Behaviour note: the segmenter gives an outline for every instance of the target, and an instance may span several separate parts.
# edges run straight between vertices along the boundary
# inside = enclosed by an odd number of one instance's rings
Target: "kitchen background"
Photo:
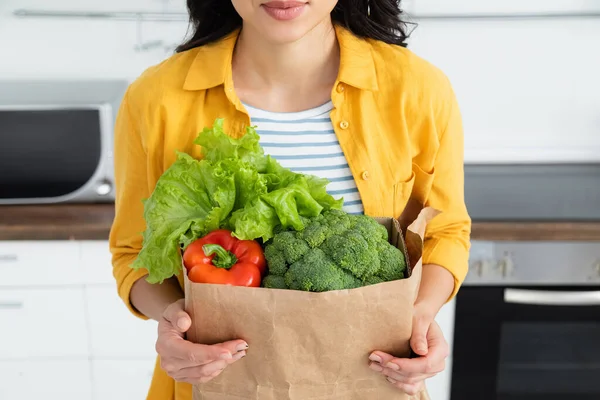
[[[600,1],[590,0],[529,0],[481,1],[405,0],[407,14],[418,24],[409,43],[412,50],[440,67],[450,77],[460,102],[465,132],[466,197],[474,222],[470,274],[457,298],[444,307],[438,318],[453,349],[446,371],[428,382],[432,400],[509,400],[600,399],[600,229]],[[165,0],[5,0],[0,3],[0,205],[0,354],[0,400],[62,399],[67,400],[144,399],[154,364],[155,323],[133,319],[117,297],[105,234],[111,220],[110,132],[123,88],[149,66],[166,58],[187,32],[184,0]],[[73,121],[66,117],[35,120],[35,111],[90,108],[96,113],[80,120],[89,136],[78,136],[90,154],[77,168],[90,174],[70,175],[66,193],[51,193],[58,185],[61,161],[72,151],[52,138]],[[44,137],[56,156],[44,165],[32,156],[31,145]],[[16,111],[31,110],[31,132],[9,130]],[[15,181],[30,182],[30,187],[16,185]],[[56,198],[80,187],[73,195]],[[42,179],[28,181],[34,173]]]

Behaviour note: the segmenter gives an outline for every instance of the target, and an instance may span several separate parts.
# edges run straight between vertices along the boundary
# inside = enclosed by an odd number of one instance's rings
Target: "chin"
[[[293,43],[301,39],[311,31],[313,27],[309,26],[274,26],[270,24],[268,25],[263,25],[260,30],[264,38],[265,38],[270,42],[276,44],[284,44]]]

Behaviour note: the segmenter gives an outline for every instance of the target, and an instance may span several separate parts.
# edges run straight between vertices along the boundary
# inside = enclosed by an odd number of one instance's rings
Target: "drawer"
[[[149,389],[153,373],[155,363],[155,359],[148,359],[146,360],[94,360],[92,364],[93,400],[145,400]]]
[[[80,265],[80,244],[75,241],[1,241],[0,246],[0,286],[38,286],[79,284],[83,283],[82,272]]]
[[[155,346],[157,335],[157,322],[152,320],[144,321],[132,315],[118,296],[115,285],[103,285],[101,286],[86,287],[86,290],[92,357],[97,358],[115,358],[119,359],[146,358],[156,357]]]
[[[0,399],[7,400],[33,400],[37,399],[62,400],[92,400],[90,361],[77,361],[61,360],[59,361],[0,361]]]
[[[0,360],[54,357],[71,358],[88,357],[89,351],[85,318],[84,293],[83,288],[61,288],[59,289],[0,289],[0,320],[2,324],[0,331]]]
[[[112,255],[109,249],[108,241],[81,241],[81,263],[85,282],[89,284],[115,284],[115,280],[112,273]]]

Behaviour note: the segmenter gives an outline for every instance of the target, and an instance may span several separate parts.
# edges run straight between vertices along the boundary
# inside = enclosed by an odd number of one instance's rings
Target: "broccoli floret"
[[[305,230],[299,233],[298,237],[306,241],[311,248],[315,248],[321,245],[326,239],[332,235],[332,231],[328,225],[322,223],[322,218],[321,221],[317,220],[313,221],[306,226]]]
[[[297,233],[292,231],[287,231],[276,235],[273,239],[273,245],[277,248],[281,250],[285,258],[285,260],[288,264],[292,264],[299,260],[310,249],[307,242],[297,237]]]
[[[288,288],[285,282],[285,278],[282,276],[270,275],[268,275],[263,278],[262,285],[264,288],[279,289],[288,289]]]
[[[289,289],[308,291],[321,292],[331,290],[339,290],[351,287],[357,287],[361,286],[361,282],[357,279],[345,271],[341,269],[320,249],[313,249],[305,255],[302,260],[291,265],[285,276],[285,282]]]
[[[370,217],[363,215],[358,215],[355,219],[355,223],[352,228],[354,230],[359,232],[363,238],[370,242],[375,243],[381,241],[388,242],[388,238],[389,234],[387,228],[379,223],[374,219]]]
[[[271,245],[267,245],[264,252],[270,274],[283,277],[288,269],[288,265],[286,262],[284,254],[277,246]]]
[[[353,274],[355,276],[361,279],[374,274],[380,267],[380,261],[375,247],[370,245],[357,231],[349,230],[341,235],[332,236],[323,244],[323,249],[333,260],[337,265]]]
[[[289,230],[278,233],[266,244],[265,252],[270,274],[266,283],[270,288],[280,284],[283,277],[285,285],[288,289],[319,292],[333,290],[349,289],[403,278],[407,266],[402,252],[388,242],[388,230],[371,217],[352,215],[336,209],[327,211],[305,223],[305,229],[299,232]]]
[[[406,266],[406,261],[403,252],[387,242],[379,241],[377,244],[377,250],[380,262],[380,268],[374,275],[385,281],[389,281],[401,279],[405,278]]]
[[[363,281],[364,286],[366,286],[381,283],[385,282],[384,280],[376,276],[370,276]]]

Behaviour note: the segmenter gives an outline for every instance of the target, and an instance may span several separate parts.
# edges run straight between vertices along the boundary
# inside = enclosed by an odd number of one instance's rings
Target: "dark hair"
[[[339,0],[331,14],[333,22],[346,28],[358,37],[374,39],[390,44],[406,47],[406,41],[409,35],[406,28],[407,23],[401,19],[403,12],[400,7],[400,0]],[[186,0],[190,18],[190,24],[193,29],[193,35],[177,48],[176,52],[181,52],[217,41],[241,27],[242,19],[233,6],[231,0]]]

